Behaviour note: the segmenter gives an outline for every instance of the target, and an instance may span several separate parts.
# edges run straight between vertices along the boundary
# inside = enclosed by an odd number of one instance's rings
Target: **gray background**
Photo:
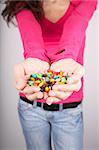
[[[25,143],[20,124],[18,116],[17,109],[18,93],[14,87],[13,80],[13,68],[14,64],[23,60],[23,49],[18,28],[15,28],[12,24],[9,29],[6,24],[0,16],[0,150],[25,150]],[[99,97],[98,93],[99,87],[99,55],[98,50],[99,46],[98,42],[99,38],[99,28],[98,30],[99,24],[99,11],[97,10],[92,19],[87,30],[87,35],[85,51],[85,69],[86,67],[85,76],[85,87],[84,92],[85,94],[83,103],[84,119],[84,128],[85,132],[84,145],[84,150],[99,150],[99,141],[98,143],[99,135]]]

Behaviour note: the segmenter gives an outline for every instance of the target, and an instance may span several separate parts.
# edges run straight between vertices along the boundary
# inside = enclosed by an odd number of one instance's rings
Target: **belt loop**
[[[59,106],[59,110],[62,111],[63,109],[63,104],[60,103]]]
[[[37,101],[34,100],[33,106],[34,108],[37,107]]]
[[[41,108],[43,108],[43,102],[41,102]]]

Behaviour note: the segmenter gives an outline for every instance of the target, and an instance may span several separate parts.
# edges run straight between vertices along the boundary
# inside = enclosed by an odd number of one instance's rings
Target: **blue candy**
[[[37,78],[37,74],[33,74],[31,75],[33,78]]]

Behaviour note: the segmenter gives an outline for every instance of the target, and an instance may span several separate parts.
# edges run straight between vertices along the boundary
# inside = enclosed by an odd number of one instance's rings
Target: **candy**
[[[58,79],[60,77],[57,75],[53,77],[55,78],[53,79]]]
[[[52,74],[52,72],[48,72],[48,74]]]
[[[31,77],[30,80],[35,81],[35,78]]]
[[[33,78],[37,78],[37,74],[33,74],[31,75]]]
[[[42,78],[42,74],[37,74],[37,78],[43,79]]]
[[[44,74],[43,73],[42,77],[46,77],[48,75]]]
[[[49,87],[45,87],[45,92],[49,92],[50,88],[49,90]]]
[[[36,83],[34,83],[34,86],[38,86],[38,84]]]
[[[51,74],[48,73],[47,76],[49,79],[51,76]]]
[[[60,71],[60,75],[63,76],[64,72],[62,71]]]
[[[35,83],[40,83],[41,81],[40,80],[36,80]]]
[[[39,84],[39,87],[42,87],[43,86],[45,82],[44,81],[40,81],[42,82]]]
[[[54,81],[61,81],[61,79],[59,78]]]
[[[29,86],[33,86],[33,81],[28,81]]]
[[[55,72],[52,73],[54,74],[52,75],[57,76],[57,73]]]
[[[52,78],[51,77],[50,82],[54,83],[55,81],[56,80]]]
[[[46,82],[50,80],[47,76],[46,78]]]
[[[66,79],[70,78],[68,77],[70,76],[66,76]]]
[[[68,74],[63,72],[64,71],[56,72],[55,72],[49,69],[45,74],[37,73],[32,74],[28,80],[27,84],[30,86],[34,86],[32,85],[40,87],[40,91],[43,92],[47,92],[47,93],[51,90],[52,90],[53,85],[58,84],[67,84],[67,80],[69,77],[69,75]]]
[[[48,69],[47,73],[48,72],[54,73],[53,72],[53,70]]]
[[[63,77],[61,78],[61,82],[62,82],[66,83],[66,79],[67,78]]]
[[[64,82],[58,82],[58,84],[64,84]]]

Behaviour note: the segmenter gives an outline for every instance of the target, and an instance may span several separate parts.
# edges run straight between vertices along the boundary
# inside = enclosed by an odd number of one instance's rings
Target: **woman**
[[[17,21],[23,44],[24,50],[24,56],[25,60],[14,66],[14,68],[16,87],[19,91],[20,99],[19,97],[18,108],[19,116],[26,142],[27,150],[52,150],[52,141],[55,150],[83,150],[83,115],[82,111],[83,89],[83,76],[84,72],[83,61],[83,56],[85,41],[85,32],[87,28],[89,20],[90,20],[96,8],[97,1],[85,1],[79,0],[79,1],[59,0],[28,1],[24,1],[20,2],[16,1],[7,1],[6,6],[2,14],[9,23],[15,15]],[[69,77],[66,85],[54,85],[47,95],[46,91],[42,93],[38,87],[30,87],[26,84],[28,77],[31,73],[46,73],[48,69],[55,71],[59,71],[61,70],[68,73],[71,76]]]

